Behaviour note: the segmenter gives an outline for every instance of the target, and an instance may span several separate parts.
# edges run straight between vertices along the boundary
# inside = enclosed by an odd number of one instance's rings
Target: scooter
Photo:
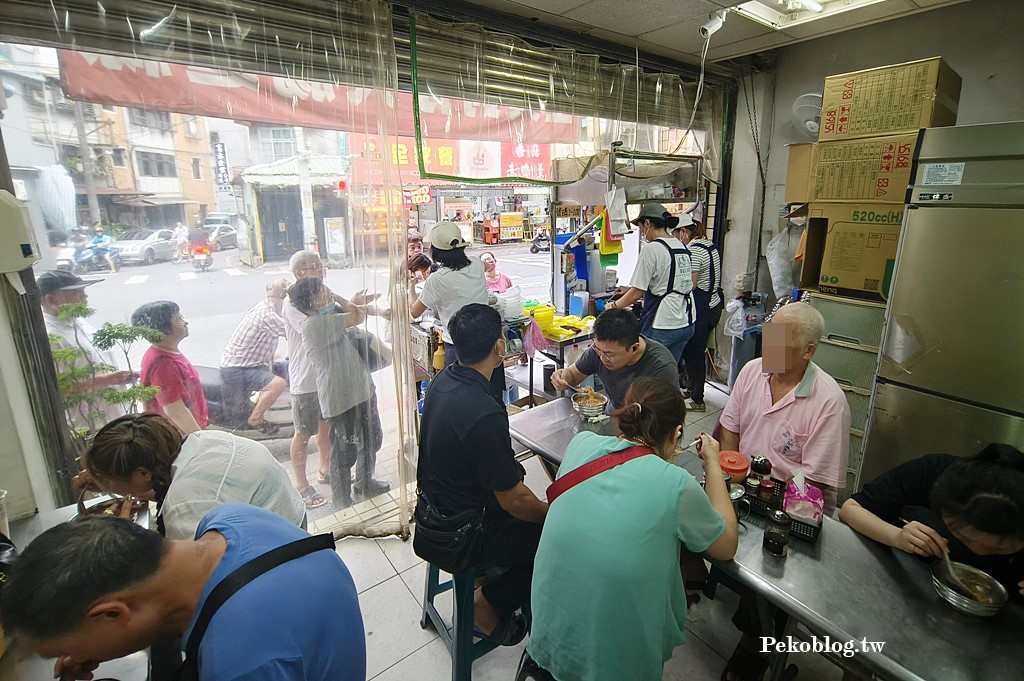
[[[197,270],[207,271],[212,264],[212,254],[208,246],[191,246],[190,251],[192,256],[191,261],[194,269]]]
[[[108,252],[117,269],[121,268],[121,259],[119,253],[115,250],[99,249],[88,246],[82,247],[65,247],[59,252],[57,260],[57,269],[78,273],[103,272],[111,271],[104,253]]]
[[[294,433],[290,394],[286,389],[263,417],[279,430],[273,433],[263,433],[248,424],[248,419],[259,395],[258,391],[245,395],[224,383],[219,367],[195,366],[207,403],[210,424],[244,437],[254,440],[284,438],[291,437]],[[287,362],[275,363],[274,373],[287,378]]]
[[[535,254],[541,252],[550,252],[550,238],[546,230],[538,230],[534,236],[530,248],[530,253]]]

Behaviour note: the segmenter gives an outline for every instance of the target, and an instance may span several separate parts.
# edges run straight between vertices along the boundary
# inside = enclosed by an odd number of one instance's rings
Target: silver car
[[[133,263],[152,264],[158,261],[168,261],[172,259],[177,247],[177,243],[173,236],[172,230],[166,229],[150,230],[144,229],[125,232],[120,238],[112,243],[112,248],[118,251],[123,263]]]

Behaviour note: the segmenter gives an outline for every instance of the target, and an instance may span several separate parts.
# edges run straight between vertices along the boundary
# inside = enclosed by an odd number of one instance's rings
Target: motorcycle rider
[[[179,257],[185,257],[190,254],[188,253],[189,239],[189,230],[183,222],[178,221],[173,233],[173,237],[177,245],[178,253]]]
[[[112,250],[111,245],[113,240],[110,236],[105,234],[101,223],[97,221],[94,226],[94,235],[91,241],[92,248],[96,254],[103,257],[112,273],[117,272],[118,268],[112,257]]]
[[[205,228],[200,224],[197,224],[188,234],[188,240],[190,247],[193,251],[198,247],[209,247],[209,234]]]

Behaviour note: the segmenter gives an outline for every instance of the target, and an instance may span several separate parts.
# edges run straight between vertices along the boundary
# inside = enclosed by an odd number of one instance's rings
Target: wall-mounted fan
[[[793,126],[796,130],[799,137],[806,141],[817,141],[819,129],[822,104],[822,95],[817,93],[806,93],[796,98],[792,106],[793,120]]]

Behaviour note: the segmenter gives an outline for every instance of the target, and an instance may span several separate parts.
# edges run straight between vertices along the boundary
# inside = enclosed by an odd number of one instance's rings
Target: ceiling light
[[[887,0],[751,0],[731,8],[732,11],[771,28],[779,30],[821,19],[882,2]]]

